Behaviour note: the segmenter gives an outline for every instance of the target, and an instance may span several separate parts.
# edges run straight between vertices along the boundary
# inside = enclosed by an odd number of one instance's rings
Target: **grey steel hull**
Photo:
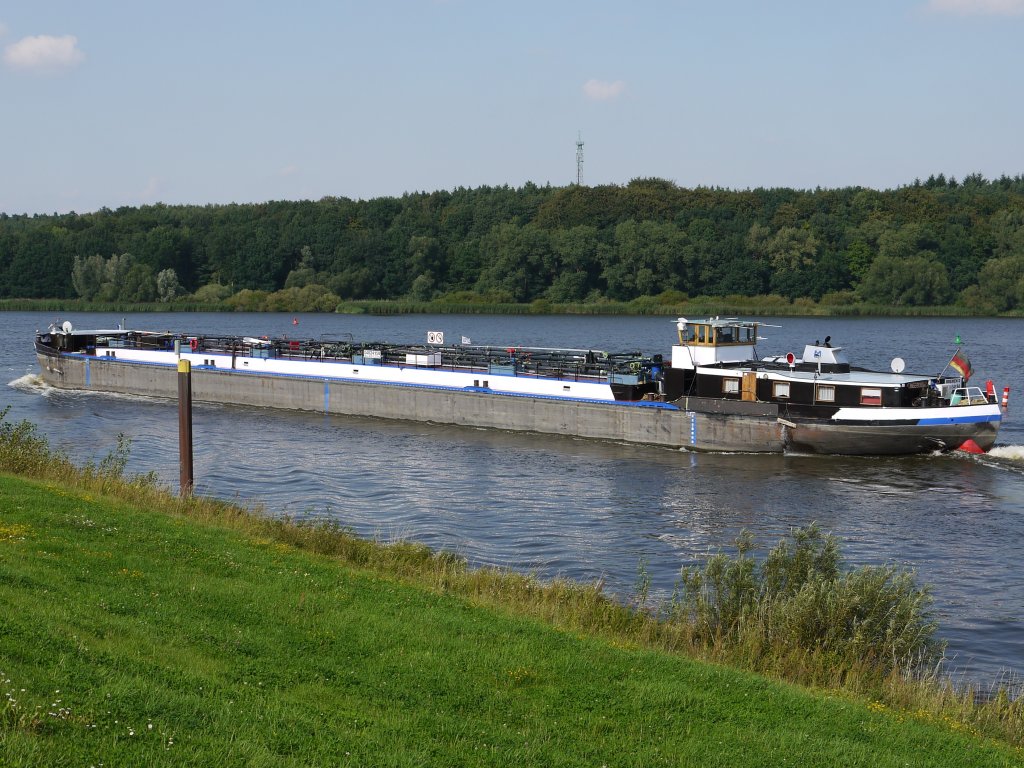
[[[197,367],[192,369],[192,392],[194,401],[277,408],[540,433],[694,450],[780,453],[783,449],[783,432],[776,420],[757,416],[724,418],[720,415],[688,412],[670,404],[634,404],[498,394],[483,391],[367,383],[312,377],[270,375]],[[79,355],[59,355],[37,352],[43,380],[58,388],[170,398],[177,398],[177,371],[170,366],[134,363]]]
[[[837,454],[903,455],[925,453],[955,449],[971,438],[984,452],[990,450],[994,444],[998,433],[998,424],[993,422],[962,424],[905,426],[830,424],[797,421],[794,428],[786,427],[786,451],[798,453]]]
[[[853,455],[926,453],[954,448],[970,437],[985,451],[993,445],[999,424],[938,425],[933,427],[873,427],[838,425],[812,421],[796,423],[780,417],[777,404],[683,397],[674,404],[638,404],[496,394],[487,391],[356,382],[315,377],[263,374],[199,367],[192,369],[192,392],[194,401],[265,407],[519,431],[659,446],[695,451],[773,453],[790,452]],[[113,359],[36,350],[42,378],[56,388],[177,398],[177,371],[170,366],[117,361]]]

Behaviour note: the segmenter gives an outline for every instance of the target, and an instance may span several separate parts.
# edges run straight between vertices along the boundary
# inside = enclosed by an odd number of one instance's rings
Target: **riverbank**
[[[751,675],[621,643],[609,636],[573,632],[444,590],[443,567],[427,585],[414,564],[432,557],[417,547],[396,546],[391,576],[377,565],[355,566],[370,545],[353,541],[348,558],[309,553],[280,537],[257,536],[186,503],[175,514],[119,499],[5,475],[0,477],[0,545],[4,553],[3,603],[8,607],[0,640],[4,702],[0,707],[0,745],[7,764],[251,764],[456,765],[686,764],[736,766],[793,763],[820,765],[1009,765],[1024,755],[938,718],[898,713],[881,704],[810,693]]]
[[[6,425],[0,469],[44,478],[0,475],[0,597],[6,607],[0,635],[0,748],[9,764],[390,764],[641,764],[758,765],[791,762],[819,765],[1010,765],[1024,761],[1021,749],[982,737],[985,732],[1019,743],[1019,706],[997,701],[981,707],[895,678],[864,695],[813,692],[681,656],[680,632],[642,609],[614,603],[596,586],[583,587],[467,567],[456,557],[408,544],[378,545],[330,527],[297,525],[208,499],[177,500],[144,478],[123,479],[124,450],[79,471],[53,455],[26,425]]]
[[[716,315],[778,317],[1022,317],[1024,312],[993,313],[960,305],[914,306],[883,305],[852,301],[841,303],[816,302],[810,299],[790,300],[780,296],[729,297],[697,297],[684,301],[653,297],[643,297],[627,302],[604,301],[592,303],[554,303],[543,299],[527,303],[505,303],[482,300],[464,301],[416,301],[403,299],[385,300],[341,301],[329,313],[380,315],[424,314],[481,315],[582,315],[694,317]],[[243,306],[219,302],[197,302],[187,299],[166,302],[100,302],[69,299],[8,299],[0,299],[0,311],[97,312],[132,313],[159,312],[215,312],[260,311],[293,313],[315,311],[301,305],[255,303]]]

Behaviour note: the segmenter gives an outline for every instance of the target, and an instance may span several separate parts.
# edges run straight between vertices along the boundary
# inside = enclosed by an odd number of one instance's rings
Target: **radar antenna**
[[[583,152],[584,142],[579,131],[576,146],[577,181],[577,186],[581,186],[582,182],[582,168],[584,155]]]

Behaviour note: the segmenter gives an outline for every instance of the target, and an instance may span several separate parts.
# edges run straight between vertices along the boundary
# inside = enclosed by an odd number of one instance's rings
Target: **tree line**
[[[661,178],[636,179],[625,185],[485,187],[356,200],[338,197],[244,205],[167,206],[162,204],[53,215],[0,215],[0,297],[172,302],[183,297],[245,309],[330,310],[341,300],[378,299],[572,303],[632,300],[647,296],[689,297],[774,295],[840,304],[858,302],[911,306],[959,303],[977,312],[1024,309],[1024,175],[990,180],[974,174],[959,181],[940,175],[889,191],[856,187],[818,190],[683,188]]]

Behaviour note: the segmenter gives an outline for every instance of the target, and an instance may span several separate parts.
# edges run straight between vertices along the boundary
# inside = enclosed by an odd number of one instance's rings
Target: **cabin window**
[[[725,327],[717,329],[716,340],[718,344],[730,344],[734,342],[733,331],[733,327]]]
[[[882,402],[882,392],[880,388],[861,388],[860,405],[881,406]]]
[[[788,399],[790,396],[790,386],[789,382],[774,382],[773,387],[773,397],[779,399]]]
[[[819,402],[834,403],[836,398],[836,389],[834,385],[827,385],[819,384],[816,388],[816,400]]]
[[[722,389],[723,393],[727,395],[735,394],[739,394],[740,390],[740,380],[737,378],[724,378],[723,380]]]

